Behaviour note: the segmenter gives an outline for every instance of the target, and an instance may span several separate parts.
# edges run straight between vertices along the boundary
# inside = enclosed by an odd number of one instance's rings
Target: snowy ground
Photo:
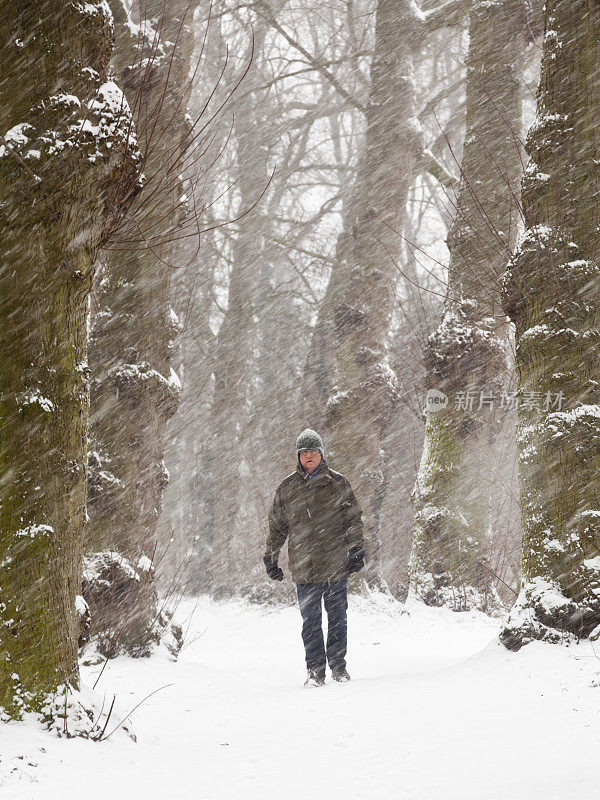
[[[348,666],[353,682],[305,690],[299,611],[295,608],[267,611],[240,603],[216,603],[203,599],[195,607],[186,645],[177,664],[160,654],[146,660],[117,659],[110,662],[95,690],[111,698],[116,692],[121,709],[126,711],[155,689],[170,684],[141,705],[132,718],[138,744],[119,734],[100,744],[82,740],[57,739],[26,724],[0,725],[0,795],[3,800],[56,800],[78,796],[87,800],[134,797],[197,800],[332,800],[352,798],[386,800],[596,800],[600,795],[599,769],[600,719],[600,661],[590,643],[566,648],[536,643],[513,655],[496,643],[497,622],[480,616],[410,605],[410,616],[401,614],[397,603],[350,601]],[[94,684],[99,667],[83,668],[84,681]],[[190,614],[195,603],[187,602],[184,610]]]

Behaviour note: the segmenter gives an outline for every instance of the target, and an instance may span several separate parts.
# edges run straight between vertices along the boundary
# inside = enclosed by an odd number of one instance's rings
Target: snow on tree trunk
[[[457,24],[469,6],[464,0],[449,1],[423,14],[412,0],[381,0],[377,3],[374,52],[371,68],[369,98],[364,109],[366,132],[353,189],[343,203],[343,229],[336,246],[336,259],[322,304],[305,367],[306,387],[317,403],[326,399],[325,424],[332,438],[332,465],[348,476],[363,507],[368,554],[366,580],[370,587],[387,590],[381,571],[379,528],[380,508],[385,495],[384,458],[385,431],[397,399],[397,379],[388,360],[388,341],[399,273],[398,262],[408,193],[417,176],[430,168],[441,177],[444,170],[424,148],[421,126],[417,118],[414,61],[427,35],[443,27]],[[320,408],[313,413],[316,422],[323,418]]]
[[[112,17],[105,1],[15,0],[4,7],[0,20],[2,75],[0,87],[0,472],[0,702],[9,716],[18,717],[24,710],[41,708],[45,698],[63,684],[78,685],[77,648],[80,628],[75,598],[79,595],[86,494],[86,430],[89,398],[86,350],[88,301],[96,253],[138,188],[139,158],[127,102],[107,73],[112,45]]]
[[[413,68],[413,48],[420,39],[423,21],[412,2],[380,0],[377,7],[374,54],[371,69],[371,86],[366,112],[366,129],[364,149],[359,162],[347,231],[340,249],[341,263],[332,278],[336,288],[325,297],[333,308],[324,317],[333,320],[336,349],[334,384],[327,402],[327,419],[332,441],[332,465],[348,476],[363,509],[368,556],[366,579],[370,587],[384,589],[379,552],[378,519],[384,487],[381,452],[381,435],[393,409],[396,395],[396,377],[388,362],[387,341],[396,294],[397,260],[408,192],[420,168],[423,154],[422,132],[416,116]]]
[[[190,138],[185,116],[191,87],[190,70],[193,48],[192,3],[182,0],[165,5],[163,0],[135,4],[130,14],[126,14],[120,0],[114,0],[117,37],[114,62],[137,120],[146,185],[130,212],[130,220],[106,258],[98,289],[99,305],[90,339],[90,367],[92,371],[90,437],[89,523],[85,550],[92,560],[105,551],[117,552],[137,569],[141,579],[129,581],[127,591],[137,595],[126,600],[127,618],[123,615],[121,592],[113,592],[111,609],[97,607],[96,597],[106,603],[108,594],[95,592],[92,582],[86,594],[92,617],[92,635],[100,634],[113,655],[122,648],[133,655],[144,655],[155,638],[158,615],[154,573],[156,558],[156,527],[162,508],[162,497],[169,478],[164,459],[166,424],[176,409],[181,385],[171,365],[173,346],[179,323],[171,307],[171,278],[176,232],[184,211],[181,201],[184,189],[180,176]]]
[[[574,636],[587,637],[600,623],[600,510],[597,489],[600,466],[600,371],[597,352],[600,339],[600,141],[597,134],[600,115],[600,6],[587,0],[546,0],[545,31],[536,119],[527,137],[528,163],[522,189],[526,228],[524,238],[510,264],[504,283],[504,307],[516,326],[517,364],[519,381],[518,442],[523,545],[523,579],[521,591],[499,638],[510,649],[517,649],[533,639],[557,641]]]
[[[413,496],[415,511],[415,533],[409,568],[411,591],[430,605],[445,605],[457,610],[496,608],[499,602],[489,565],[490,542],[496,519],[492,498],[502,440],[498,438],[508,414],[500,399],[510,371],[508,326],[500,304],[500,276],[515,245],[519,215],[519,183],[522,171],[519,140],[521,129],[521,77],[527,17],[523,0],[502,2],[474,2],[471,9],[466,88],[466,130],[456,214],[448,239],[450,255],[448,295],[443,320],[429,339],[425,353],[426,389],[442,391],[447,398],[447,406],[427,409],[424,448]]]

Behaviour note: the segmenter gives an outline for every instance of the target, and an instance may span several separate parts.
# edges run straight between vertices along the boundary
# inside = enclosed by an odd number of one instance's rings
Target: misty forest
[[[169,798],[173,800],[266,800],[344,797],[360,800],[596,800],[600,685],[600,0],[3,0],[0,19],[0,783],[6,798]]]

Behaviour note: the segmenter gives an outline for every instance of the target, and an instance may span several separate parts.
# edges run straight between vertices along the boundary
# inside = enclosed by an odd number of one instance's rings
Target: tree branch
[[[275,30],[282,35],[289,44],[301,53],[306,60],[319,72],[327,79],[332,86],[348,103],[364,113],[366,110],[364,105],[349,93],[333,74],[325,67],[322,60],[314,56],[307,50],[296,40],[291,36],[287,32],[277,21],[268,3],[264,0],[257,0],[256,5],[257,13],[264,17]],[[264,14],[259,10],[264,8]]]
[[[431,33],[445,27],[450,27],[461,24],[464,17],[468,15],[471,7],[471,0],[447,0],[440,5],[424,13],[426,33]]]
[[[423,167],[424,171],[429,172],[439,183],[447,188],[453,188],[459,181],[434,155],[428,148],[423,151]]]

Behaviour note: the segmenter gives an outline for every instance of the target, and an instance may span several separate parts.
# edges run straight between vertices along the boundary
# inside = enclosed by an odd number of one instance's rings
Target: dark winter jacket
[[[286,478],[277,488],[269,515],[269,530],[265,558],[276,561],[284,544],[288,539],[289,566],[293,581],[298,583],[322,582],[347,578],[349,574],[347,569],[350,547],[364,547],[362,512],[348,480],[339,473],[329,469],[324,460],[318,475],[311,478],[304,472],[299,463],[295,472]]]

